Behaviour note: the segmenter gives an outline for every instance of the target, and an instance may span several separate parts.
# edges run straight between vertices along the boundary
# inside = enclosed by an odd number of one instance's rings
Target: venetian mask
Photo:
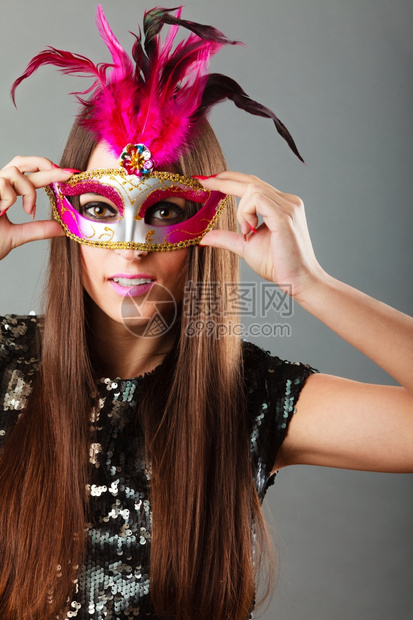
[[[80,243],[103,248],[129,248],[147,251],[167,251],[197,244],[208,231],[212,229],[228,202],[228,197],[219,192],[206,190],[196,179],[183,177],[170,172],[154,171],[142,176],[130,174],[124,168],[95,170],[74,174],[67,182],[51,184],[47,189],[55,218],[62,226],[68,236]]]

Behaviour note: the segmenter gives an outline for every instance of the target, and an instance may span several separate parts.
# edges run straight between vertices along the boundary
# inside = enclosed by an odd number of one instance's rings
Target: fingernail
[[[7,209],[4,210],[0,212],[0,217],[4,215],[6,213]]]
[[[210,178],[214,178],[216,177],[218,173],[217,174],[209,175],[210,176],[197,175],[193,175],[192,179],[193,178],[200,180],[205,180]]]
[[[253,233],[257,233],[257,230],[248,222],[247,222],[250,228]]]
[[[73,174],[78,173],[82,172],[81,171],[77,169],[66,168],[62,169],[67,172],[69,172]]]
[[[53,163],[52,164],[53,168],[58,169],[59,169],[61,168],[57,165]]]

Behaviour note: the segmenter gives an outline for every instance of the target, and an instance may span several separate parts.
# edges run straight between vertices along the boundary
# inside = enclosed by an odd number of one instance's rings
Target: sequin
[[[150,598],[150,581],[148,572],[151,540],[152,517],[149,496],[151,469],[142,457],[139,438],[129,431],[130,422],[145,388],[145,381],[151,380],[150,376],[125,381],[117,378],[102,378],[96,387],[97,407],[91,411],[90,420],[92,433],[89,454],[91,478],[87,488],[90,504],[91,522],[84,525],[89,539],[84,563],[74,580],[75,591],[66,616],[57,620],[129,620],[140,617],[156,620]],[[308,366],[287,363],[272,357],[253,345],[244,342],[245,374],[245,393],[247,398],[250,434],[250,450],[256,488],[261,501],[275,477],[271,476],[277,451],[283,440],[301,388],[312,369]],[[10,316],[0,320],[0,349],[1,373],[0,396],[0,446],[21,415],[31,391],[32,379],[38,368],[38,357],[33,345],[40,320],[33,316],[22,317]]]

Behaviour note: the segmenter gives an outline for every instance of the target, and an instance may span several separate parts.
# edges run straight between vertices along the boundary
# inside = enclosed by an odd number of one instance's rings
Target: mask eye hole
[[[147,208],[145,213],[144,220],[147,225],[154,226],[168,226],[177,224],[188,219],[192,215],[192,211],[184,199],[175,199],[175,201],[170,200],[162,200]]]
[[[119,212],[115,205],[108,200],[97,195],[90,194],[80,195],[80,200],[79,211],[82,216],[91,221],[118,221],[119,217]]]

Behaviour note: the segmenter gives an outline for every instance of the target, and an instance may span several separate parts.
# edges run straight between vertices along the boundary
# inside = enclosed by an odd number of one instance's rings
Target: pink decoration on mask
[[[56,183],[51,185],[54,191],[57,196],[61,194],[64,196],[79,196],[86,193],[90,193],[100,195],[105,197],[112,201],[116,206],[121,216],[123,216],[124,207],[121,199],[118,193],[114,188],[94,180],[83,180],[85,181],[80,181],[74,186],[67,183]],[[74,211],[72,206],[69,201],[67,204],[71,206]]]

